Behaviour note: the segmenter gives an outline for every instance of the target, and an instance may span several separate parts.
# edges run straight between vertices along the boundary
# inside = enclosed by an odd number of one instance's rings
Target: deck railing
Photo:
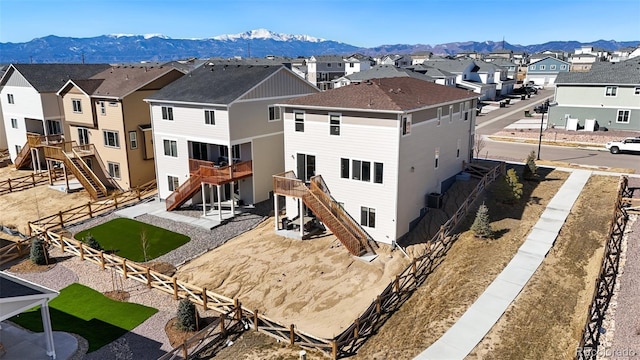
[[[308,191],[306,184],[301,180],[297,179],[293,171],[288,171],[283,173],[273,176],[273,188],[275,194],[295,197],[302,198]]]

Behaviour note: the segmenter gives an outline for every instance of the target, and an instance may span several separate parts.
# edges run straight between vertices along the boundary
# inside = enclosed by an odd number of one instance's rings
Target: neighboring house
[[[456,87],[456,75],[444,70],[439,69],[435,67],[429,66],[423,63],[423,64],[416,65],[408,68],[414,71],[425,75],[433,79],[435,83],[442,85]]]
[[[506,70],[506,75],[508,79],[516,79],[517,74],[518,66],[517,64],[511,61],[500,58],[496,58],[490,63],[502,68]]]
[[[79,145],[93,145],[99,156],[93,161],[99,161],[103,164],[92,164],[91,169],[97,176],[99,168],[105,169],[108,176],[116,182],[119,188],[130,189],[155,179],[154,158],[149,108],[143,99],[153,95],[158,90],[183,76],[184,73],[172,67],[160,66],[138,66],[114,66],[93,76],[86,80],[71,79],[58,91],[65,114],[65,125],[70,129],[65,139],[74,141]]]
[[[570,68],[570,63],[550,56],[548,56],[533,63],[528,66],[525,82],[533,81],[535,84],[545,86],[554,84],[555,80],[559,73],[568,72]]]
[[[395,54],[388,54],[390,55],[385,55],[381,57],[378,61],[378,65],[392,65],[397,67],[401,67],[408,66],[412,65],[412,60],[410,56],[406,56]]]
[[[615,63],[619,62],[624,61],[630,58],[630,56],[635,49],[636,51],[636,48],[632,47],[626,47],[613,51],[613,52],[610,59],[610,62]]]
[[[533,54],[530,55],[528,60],[530,64],[548,57],[552,57],[561,60],[566,60],[566,55],[564,51],[556,50],[547,50],[542,52]]]
[[[375,66],[375,61],[371,57],[356,53],[356,54],[349,56],[344,59],[345,63],[345,75],[347,76],[359,72],[369,70],[373,66]]]
[[[560,73],[556,79],[555,106],[550,106],[548,122],[558,127],[565,127],[570,119],[577,119],[578,123],[584,127],[586,120],[595,120],[600,127],[606,127],[610,129],[640,131],[640,71],[640,59],[632,59],[614,64],[602,62],[595,66],[588,72],[578,72]]]
[[[274,177],[275,193],[286,196],[286,218],[296,225],[307,207],[356,255],[367,252],[367,239],[391,244],[408,232],[427,211],[427,198],[430,194],[443,192],[471,158],[475,121],[476,94],[471,92],[409,77],[377,79],[291,100],[282,104],[284,119],[284,162],[287,172]],[[298,236],[283,229],[276,214],[276,228],[289,236]],[[301,235],[306,236],[307,219],[306,215],[299,229]],[[331,215],[326,208],[336,209]],[[317,201],[324,202],[324,206],[319,206]]]
[[[513,55],[512,60],[515,64],[520,66],[521,65],[525,64],[527,57],[527,53],[525,52],[519,51],[521,52],[513,52]]]
[[[324,90],[330,89],[332,85],[332,81],[345,75],[345,66],[346,64],[342,56],[326,55],[322,55],[318,56],[312,56],[306,61],[307,71],[307,80],[318,87],[319,89]]]
[[[64,122],[64,114],[60,100],[56,93],[69,79],[86,79],[111,66],[107,64],[10,64],[0,81],[0,96],[9,152],[11,157],[14,161],[27,142],[27,132],[45,136],[65,134]]]
[[[410,55],[411,61],[411,65],[416,65],[421,64],[425,61],[430,59],[433,55],[433,53],[429,51],[419,51]]]
[[[170,84],[146,99],[151,109],[158,190],[159,197],[167,202],[167,209],[172,210],[190,200],[194,204],[204,201],[210,202],[229,200],[252,204],[269,199],[272,188],[272,175],[283,170],[283,123],[280,111],[271,104],[300,96],[318,92],[317,88],[283,66],[219,65],[208,63]]]
[[[6,133],[4,121],[3,119],[2,102],[0,102],[0,150],[4,150],[8,149],[8,146]],[[4,65],[0,65],[0,79],[1,79],[5,72],[7,68],[8,67]]]
[[[582,72],[589,71],[594,63],[601,59],[595,55],[589,54],[574,54],[570,56],[569,61],[571,65],[570,67],[570,71],[575,72]]]
[[[513,60],[513,51],[508,49],[498,49],[500,50],[495,50],[489,53],[487,57],[489,59],[494,59],[492,60],[499,59],[503,59],[509,61]]]
[[[495,82],[496,88],[496,95],[506,96],[512,93],[516,82],[514,78],[508,76],[508,70],[510,67],[515,70],[515,64],[510,63],[506,66],[502,66],[499,64],[503,63],[504,59],[499,59],[493,62],[489,63],[477,59],[475,62],[479,67],[478,73],[483,83],[490,84]]]
[[[478,94],[479,100],[495,100],[496,96],[495,71],[495,67],[489,67],[490,64],[470,59],[458,59],[454,60],[444,59],[434,59],[424,62],[422,66],[429,66],[452,73],[456,76],[456,85],[461,88],[473,91]],[[481,68],[478,63],[483,64]]]
[[[370,69],[352,74],[335,80],[332,88],[337,88],[355,83],[361,83],[373,79],[399,77],[412,77],[426,81],[435,82],[435,80],[429,76],[404,68],[398,68],[392,65],[377,65]]]
[[[463,52],[458,52],[455,56],[456,59],[482,59],[484,55],[475,51],[461,51]]]

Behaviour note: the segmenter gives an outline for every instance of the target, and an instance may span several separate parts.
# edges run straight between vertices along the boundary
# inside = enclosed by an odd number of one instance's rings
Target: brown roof
[[[104,80],[105,79],[80,79],[78,80],[73,80],[73,83],[83,91],[87,94],[90,95],[101,85]]]
[[[171,67],[157,66],[159,67],[136,66],[114,66],[91,77],[91,79],[100,79],[104,81],[89,95],[100,97],[100,96],[121,98],[135,91],[163,75],[176,69]]]
[[[353,84],[319,93],[301,97],[285,102],[285,104],[292,105],[339,108],[377,110],[404,111],[422,108],[448,102],[477,97],[473,92],[459,89],[409,77],[375,79],[358,84]]]

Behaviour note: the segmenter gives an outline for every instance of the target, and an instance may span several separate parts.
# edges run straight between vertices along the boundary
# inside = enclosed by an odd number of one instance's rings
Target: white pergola
[[[46,354],[54,360],[56,357],[48,302],[59,294],[58,292],[19,278],[0,270],[0,322],[10,318],[36,306],[40,304],[46,347]]]

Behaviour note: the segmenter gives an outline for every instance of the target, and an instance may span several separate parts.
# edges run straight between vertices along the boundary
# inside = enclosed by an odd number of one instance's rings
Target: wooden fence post
[[[174,291],[174,300],[178,300],[178,294],[177,279],[178,278],[174,277],[172,279]]]
[[[151,283],[150,268],[148,267],[146,268],[146,272],[147,284],[148,288],[151,288]]]
[[[58,215],[59,217],[61,227],[64,227],[64,223],[63,218],[62,211],[59,211]]]
[[[89,200],[88,205],[89,214],[90,218],[93,218],[93,215],[91,206],[91,202]]]
[[[219,318],[220,320],[220,331],[222,336],[224,337],[226,333],[226,331],[224,321],[224,316],[222,313]]]
[[[235,313],[235,317],[237,320],[241,320],[242,318],[242,310],[241,305],[238,298],[235,298],[234,301],[234,307],[236,312]]]
[[[101,263],[102,270],[105,270],[105,265],[104,252],[102,251],[100,251],[100,255]]]
[[[292,324],[290,326],[290,345],[294,345],[295,343],[295,326],[296,325]]]
[[[63,238],[62,237],[61,235],[60,240],[61,250],[64,254],[65,250],[65,243]]]
[[[34,187],[36,186],[35,175],[36,174],[31,174],[33,188]]]
[[[187,342],[188,341],[184,340],[182,346],[183,357],[184,359],[188,359],[188,353]]]
[[[9,179],[7,180],[9,191],[9,192],[13,192],[12,191],[11,179]]]
[[[31,221],[28,221],[28,228],[29,236],[32,236],[32,234]]]
[[[207,295],[207,289],[205,288],[202,289],[203,306],[203,310],[206,311],[208,310],[207,301],[208,300]]]
[[[376,299],[376,312],[378,315],[381,314],[381,298],[379,294]]]
[[[258,319],[259,321],[258,313],[258,309],[254,310],[254,329],[257,333],[258,329]]]
[[[335,340],[332,340],[331,343],[332,350],[331,351],[331,358],[334,360],[338,359],[337,358],[338,348],[337,344]]]
[[[136,192],[138,201],[139,200],[141,199],[141,195],[139,194],[141,194],[139,186],[136,186]]]
[[[398,293],[399,291],[399,277],[396,275],[394,279],[393,287],[395,292]]]
[[[127,278],[127,274],[126,259],[123,258],[122,266],[123,270],[123,276],[126,281]]]
[[[84,260],[84,253],[83,244],[82,242],[78,242],[79,244],[80,256],[81,260]],[[64,241],[63,237],[61,235],[60,240],[60,242],[63,243]]]
[[[357,318],[354,323],[354,338],[356,338],[357,339],[359,335],[359,318]]]
[[[119,208],[118,207],[118,203],[116,194],[114,192],[113,197],[115,209]]]

